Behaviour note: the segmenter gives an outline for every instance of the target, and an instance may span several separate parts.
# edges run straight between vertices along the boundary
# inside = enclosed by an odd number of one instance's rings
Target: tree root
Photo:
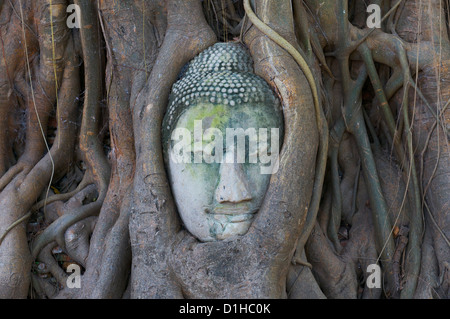
[[[32,87],[38,87],[30,80],[30,91],[26,92],[32,98],[27,97],[28,120],[42,113],[41,124],[36,120],[27,126],[28,131],[25,151],[19,159],[19,163],[28,163],[31,168],[26,175],[23,171],[4,187],[0,195],[3,200],[4,210],[1,222],[7,225],[11,224],[30,209],[32,205],[45,188],[49,186],[54,172],[62,173],[67,167],[73,151],[75,136],[74,126],[68,123],[73,123],[76,112],[75,98],[79,88],[76,64],[73,53],[73,42],[66,40],[59,42],[55,42],[59,52],[63,52],[64,57],[63,62],[64,69],[61,75],[62,79],[58,94],[63,98],[57,119],[61,137],[41,159],[45,150],[42,133],[45,133],[45,127],[52,105],[52,95],[42,90],[31,90]],[[31,265],[29,261],[29,250],[25,234],[25,228],[22,223],[7,233],[0,248],[0,264],[3,264],[1,271],[7,273],[0,278],[1,296],[16,297],[26,297],[30,276],[22,272],[27,270]],[[31,66],[28,59],[30,44],[26,39],[30,36],[25,33],[23,8],[20,6],[22,33],[23,38],[21,42],[25,46],[28,74],[31,78]],[[9,272],[20,273],[22,279],[12,286],[8,284],[8,280],[2,277],[11,276]],[[14,262],[16,269],[2,269],[13,260],[20,260],[20,262]],[[44,62],[38,69],[36,65],[34,70],[43,71],[47,67]],[[37,143],[33,143],[33,139],[40,139]],[[53,87],[52,94],[56,94]]]
[[[98,215],[105,199],[109,181],[110,168],[103,151],[102,145],[98,139],[100,114],[99,102],[101,98],[102,83],[101,72],[101,63],[98,42],[99,44],[99,27],[97,17],[97,11],[92,2],[74,1],[80,7],[83,12],[81,24],[81,39],[83,50],[83,58],[85,66],[85,84],[86,88],[82,121],[80,132],[80,148],[83,154],[85,162],[87,166],[88,173],[93,179],[98,191],[98,197],[95,201],[74,209],[59,218],[49,226],[45,230],[36,240],[33,244],[32,249],[32,257],[36,258],[44,247],[52,241],[56,241],[61,248],[66,249],[65,236],[67,229],[78,222],[86,218]]]
[[[269,37],[273,41],[288,52],[295,60],[304,74],[310,86],[313,98],[315,111],[316,121],[319,134],[319,148],[317,157],[316,172],[313,193],[307,215],[305,224],[302,235],[297,244],[297,252],[303,251],[303,247],[314,225],[319,208],[326,167],[328,147],[328,128],[319,98],[316,81],[308,64],[301,53],[285,39],[256,16],[251,7],[249,0],[244,0],[244,7],[247,15],[250,20],[261,32]],[[302,259],[297,256],[297,260]]]
[[[0,179],[0,193],[18,174],[22,173],[26,176],[29,172],[31,170],[32,166],[28,165],[23,162],[15,165],[8,170]]]
[[[398,241],[395,252],[393,258],[394,268],[393,266],[394,272],[394,276],[400,284],[400,289],[402,290],[403,289],[402,284],[402,279],[400,267],[401,262],[400,260],[408,242],[408,235],[409,229],[406,227],[402,226],[399,231],[398,235],[397,236],[397,241]]]
[[[63,287],[67,287],[67,281],[68,275],[64,271],[58,264],[52,255],[52,251],[55,246],[54,241],[45,246],[42,250],[37,258],[40,262],[44,264],[49,273],[54,277],[59,285]]]
[[[86,219],[74,224],[73,226],[69,227],[65,233],[65,246],[67,253],[70,257],[81,265],[86,268],[87,259],[89,254],[89,240],[94,228],[98,217],[90,217]]]
[[[131,298],[166,297],[182,297],[181,291],[169,273],[166,258],[170,239],[179,229],[179,221],[166,176],[161,149],[161,120],[164,114],[171,86],[175,81],[183,65],[216,41],[215,36],[205,21],[201,8],[201,4],[199,0],[179,1],[167,0],[168,26],[164,41],[147,82],[137,98],[133,110],[133,120],[136,154],[136,168],[133,186],[134,190],[133,209],[130,219],[130,234],[132,251]],[[148,212],[156,212],[150,218],[158,219],[153,222],[149,219]],[[149,276],[151,280],[151,287],[147,284]],[[143,238],[142,234],[149,234]]]
[[[66,201],[73,197],[80,192],[85,188],[91,184],[93,183],[92,179],[85,174],[82,180],[79,184],[76,189],[68,193],[56,194],[51,197],[45,199],[40,201],[34,205],[31,209],[31,211],[37,211],[43,207],[52,203],[59,201]]]
[[[69,212],[62,216],[45,229],[45,231],[37,237],[35,241],[32,246],[32,257],[36,258],[43,247],[55,240],[61,248],[66,249],[65,244],[65,234],[68,228],[80,221],[84,219],[89,217],[98,215],[102,205],[102,201],[98,201],[83,206],[73,210],[74,211]]]

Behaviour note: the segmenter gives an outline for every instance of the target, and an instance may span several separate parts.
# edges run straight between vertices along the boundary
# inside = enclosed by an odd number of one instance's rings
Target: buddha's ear
[[[308,83],[299,66],[288,53],[266,37],[262,36],[260,32],[254,26],[246,34],[244,39],[249,48],[254,60],[255,73],[265,79],[278,94],[283,105],[284,125],[284,138],[279,160],[279,170],[271,176],[270,185],[265,197],[261,208],[255,220],[245,238],[255,249],[271,247],[275,255],[282,259],[292,256],[298,238],[302,232],[314,186],[314,174],[319,140],[312,94]],[[272,1],[258,7],[258,16],[262,16],[277,29],[277,25],[281,30],[276,30],[288,39],[295,39],[293,22],[278,18],[285,16],[292,16],[285,12],[292,9],[284,5],[285,1]],[[276,10],[266,6],[280,6]]]

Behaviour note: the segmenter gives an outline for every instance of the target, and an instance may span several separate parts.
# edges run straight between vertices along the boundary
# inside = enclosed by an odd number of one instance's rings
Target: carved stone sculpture
[[[174,84],[169,103],[169,107],[163,123],[163,143],[165,151],[165,159],[177,208],[185,226],[189,232],[201,241],[209,241],[220,240],[246,233],[260,207],[269,184],[271,173],[276,169],[283,123],[279,102],[266,82],[252,72],[252,64],[250,56],[242,45],[231,43],[218,43],[203,52],[190,62],[180,80]]]

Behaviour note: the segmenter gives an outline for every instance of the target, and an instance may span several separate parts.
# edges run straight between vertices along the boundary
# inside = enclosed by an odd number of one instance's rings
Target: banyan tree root
[[[131,288],[131,298],[142,298],[182,297],[182,293],[169,270],[168,256],[165,252],[169,250],[170,238],[174,236],[180,227],[179,222],[165,172],[161,149],[161,122],[169,95],[170,87],[175,81],[181,68],[193,57],[216,41],[216,37],[206,22],[203,15],[200,1],[194,0],[180,2],[169,0],[167,4],[167,29],[165,37],[152,70],[146,83],[136,100],[133,110],[133,122],[136,151],[136,168],[133,184],[133,210],[130,216],[130,235],[132,251]]]
[[[63,18],[65,5],[56,1],[53,8],[55,21],[53,32],[57,32],[52,38],[47,2],[39,1],[31,5],[20,0],[3,4],[2,14],[10,13],[11,19],[19,25],[20,42],[25,53],[23,69],[19,71],[19,65],[11,77],[17,79],[17,75],[25,76],[23,80],[18,77],[22,100],[26,107],[27,125],[27,138],[24,152],[19,158],[18,163],[1,177],[2,190],[0,194],[2,208],[0,233],[4,233],[7,228],[26,214],[36,200],[48,186],[52,177],[64,175],[72,157],[76,133],[75,119],[77,115],[76,108],[76,99],[79,89],[77,61],[74,52],[73,39],[68,35]],[[0,261],[2,274],[0,276],[1,296],[11,298],[23,298],[27,296],[30,279],[31,258],[25,234],[25,223],[21,223],[7,232],[0,246]],[[56,101],[55,81],[59,83],[57,95],[60,101],[57,119],[59,131],[59,137],[44,157],[45,145],[42,135],[46,130],[49,109]],[[35,16],[41,28],[45,32],[38,42],[29,26],[32,16]],[[37,49],[41,50],[40,60],[32,59],[32,55]],[[54,65],[48,61],[56,61],[54,57],[59,58]],[[3,41],[8,41],[3,33]]]
[[[87,261],[87,270],[83,276],[84,288],[82,292],[78,297],[89,298],[121,298],[128,284],[131,258],[131,250],[129,236],[129,218],[133,197],[131,192],[135,166],[134,133],[132,129],[132,115],[130,106],[134,104],[138,94],[145,84],[157,55],[160,38],[165,32],[165,14],[155,15],[153,13],[163,11],[159,2],[145,3],[138,1],[120,1],[112,7],[109,2],[100,2],[99,17],[106,41],[108,62],[106,69],[107,98],[109,110],[109,122],[112,151],[110,155],[112,174],[105,200],[92,238]],[[122,19],[132,20],[136,15],[142,18],[143,24],[119,26]],[[131,43],[142,49],[132,54],[119,54],[125,52]],[[115,36],[117,32],[125,32],[127,36],[119,39]]]

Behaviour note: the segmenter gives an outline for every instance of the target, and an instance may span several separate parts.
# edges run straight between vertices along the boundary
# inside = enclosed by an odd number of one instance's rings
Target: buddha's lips
[[[247,214],[251,212],[247,209],[231,209],[223,208],[221,209],[217,209],[213,210],[212,214],[231,215],[236,215]]]
[[[253,216],[257,211],[257,209],[250,210],[248,206],[244,205],[240,204],[242,205],[235,205],[216,207],[211,211],[210,210],[210,214],[218,216],[228,216],[232,218],[227,221],[232,222],[239,222],[246,221],[252,218],[253,218]]]
[[[254,215],[255,214],[249,213],[245,214],[237,215],[230,215],[228,216],[233,216],[227,221],[231,223],[236,223],[245,222],[253,219]]]

